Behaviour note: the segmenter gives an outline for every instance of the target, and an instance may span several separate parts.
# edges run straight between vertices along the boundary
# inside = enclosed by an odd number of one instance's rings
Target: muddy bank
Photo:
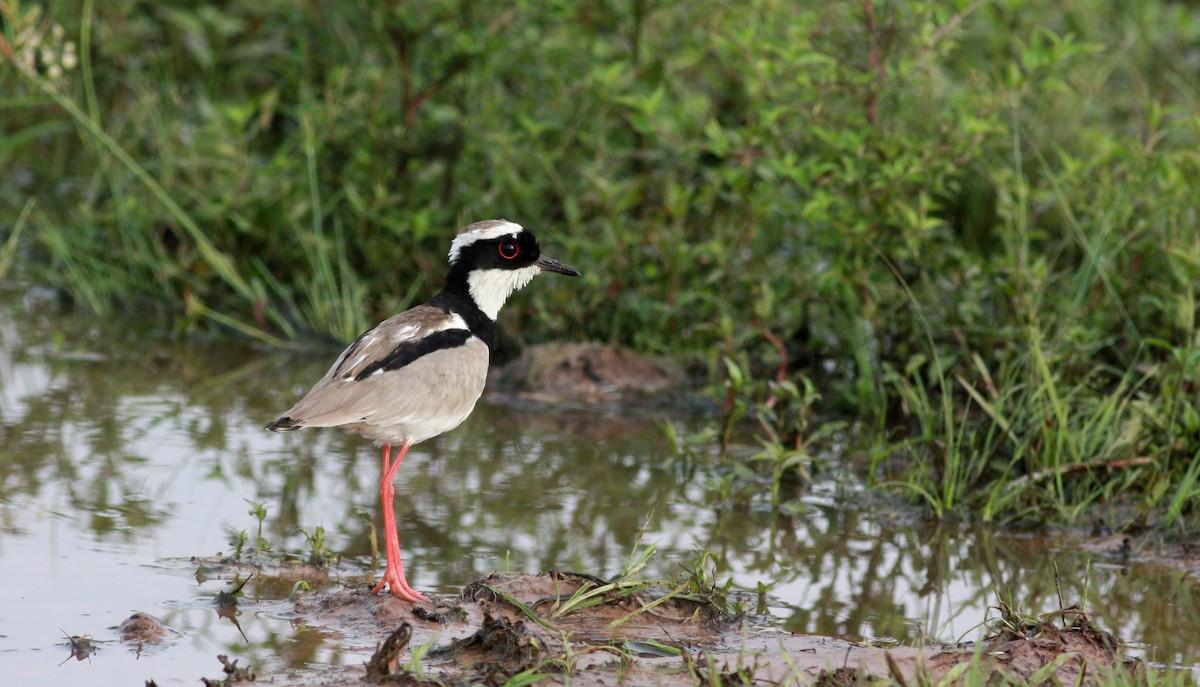
[[[666,590],[643,590],[622,598],[617,592],[595,594],[606,582],[587,575],[555,571],[537,575],[493,573],[466,586],[460,596],[435,598],[433,603],[412,604],[387,596],[370,596],[366,583],[293,600],[289,616],[334,634],[353,655],[361,655],[361,663],[269,677],[275,685],[427,684],[504,684],[515,675],[547,675],[555,682],[576,685],[698,685],[738,683],[787,684],[847,684],[872,675],[906,682],[917,678],[938,681],[962,662],[979,661],[987,672],[1000,671],[1027,679],[1054,676],[1063,684],[1091,684],[1102,668],[1136,667],[1122,657],[1118,642],[1074,609],[1030,623],[1005,615],[993,636],[981,644],[933,644],[922,647],[876,647],[829,637],[793,634],[746,616],[729,616],[705,601],[664,595]]]
[[[642,401],[679,391],[685,383],[685,374],[677,363],[666,357],[645,356],[625,347],[592,343],[537,344],[526,348],[518,358],[490,375],[489,386],[510,391],[527,400],[600,404],[622,401]]]
[[[1111,534],[1103,536],[1061,536],[1063,544],[1096,556],[1111,563],[1123,566],[1140,565],[1165,568],[1177,571],[1193,580],[1200,581],[1200,541],[1190,540],[1167,539],[1162,534],[1150,531],[1138,534]]]

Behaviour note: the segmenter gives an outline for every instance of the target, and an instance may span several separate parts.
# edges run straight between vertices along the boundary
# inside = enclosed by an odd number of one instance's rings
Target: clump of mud
[[[986,652],[994,668],[1010,675],[1019,675],[1025,682],[1057,661],[1061,665],[1052,671],[1059,684],[1077,684],[1098,668],[1111,669],[1120,667],[1135,675],[1145,669],[1139,660],[1122,658],[1119,641],[1111,634],[1096,626],[1078,606],[1061,609],[1038,620],[1022,620],[1008,609],[1001,606],[1002,617],[986,647]]]
[[[1004,604],[1000,604],[1000,619],[992,627],[992,634],[979,645],[965,644],[930,657],[925,664],[932,674],[944,674],[958,664],[969,661],[977,661],[990,682],[1021,684],[1052,684],[1091,685],[1101,681],[1104,673],[1114,670],[1123,671],[1134,684],[1146,684],[1145,665],[1137,659],[1122,655],[1120,642],[1111,634],[1095,625],[1082,609],[1076,606],[1067,607],[1038,618],[1023,618]]]
[[[533,346],[523,350],[519,358],[493,374],[495,384],[503,388],[515,389],[521,397],[545,401],[572,401],[588,403],[606,403],[668,393],[680,389],[686,378],[677,364],[666,358],[647,357],[620,346],[591,343],[564,343]]]
[[[501,616],[495,616],[485,613],[481,626],[476,633],[430,652],[431,658],[451,658],[461,662],[494,666],[517,671],[537,666],[547,656],[547,646],[536,638],[527,628],[525,621],[513,621]]]
[[[160,620],[152,615],[142,612],[135,612],[118,626],[117,630],[120,635],[121,641],[137,644],[157,644],[162,642],[167,635],[167,630]]]

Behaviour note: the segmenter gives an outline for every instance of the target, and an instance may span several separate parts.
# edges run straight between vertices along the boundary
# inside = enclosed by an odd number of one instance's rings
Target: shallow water
[[[357,583],[371,553],[369,521],[380,527],[377,450],[354,435],[329,429],[275,435],[260,429],[325,371],[330,355],[295,356],[224,344],[179,344],[132,318],[113,322],[54,314],[44,301],[11,288],[0,296],[0,667],[14,683],[99,685],[188,684],[222,675],[215,655],[225,653],[267,677],[323,665],[360,664],[364,656],[343,651],[335,635],[291,617],[287,584],[250,581],[236,615],[219,614],[213,597],[234,587],[229,579],[205,579],[193,557],[232,553],[230,531],[248,532],[246,558],[252,558],[257,524],[247,500],[266,505],[263,536],[275,550],[307,555],[304,532],[324,526],[327,547],[345,556],[338,582]],[[715,506],[706,486],[720,470],[715,458],[679,459],[657,422],[697,426],[694,419],[660,413],[551,409],[488,397],[460,429],[414,448],[397,479],[397,510],[409,579],[418,589],[447,595],[494,569],[567,569],[609,575],[617,573],[640,538],[659,547],[647,574],[673,576],[703,546],[719,554],[721,580],[731,576],[753,612],[759,582],[770,585],[766,609],[792,631],[888,641],[975,639],[991,607],[1004,598],[1026,611],[1046,612],[1058,606],[1055,571],[1066,603],[1085,600],[1095,620],[1156,662],[1200,665],[1200,618],[1195,585],[1176,572],[1124,561],[1120,555],[1086,555],[1044,538],[983,528],[924,525],[870,512],[860,485],[831,458],[816,485],[796,495],[797,513],[784,516],[759,505],[738,512]],[[111,629],[136,610],[158,616],[171,631],[165,645],[136,652]],[[65,635],[89,635],[100,649],[87,659],[72,659]]]

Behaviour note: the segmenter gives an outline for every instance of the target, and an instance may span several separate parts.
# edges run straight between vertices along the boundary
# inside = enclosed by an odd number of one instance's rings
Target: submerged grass
[[[588,337],[676,355],[714,386],[726,381],[722,447],[745,415],[758,422],[763,450],[719,487],[734,500],[747,474],[770,479],[774,507],[788,507],[778,484],[809,478],[819,444],[841,436],[827,419],[850,416],[877,483],[894,486],[937,517],[1072,522],[1121,502],[1123,524],[1185,532],[1195,525],[1200,448],[1200,344],[1196,323],[1200,259],[1194,179],[1200,176],[1196,59],[1200,21],[1178,3],[878,2],[671,2],[592,6],[437,2],[317,7],[284,2],[201,4],[173,0],[150,7],[76,0],[46,6],[3,0],[0,75],[7,126],[0,158],[10,172],[0,184],[0,276],[17,265],[99,314],[128,309],[154,311],[184,332],[222,328],[281,347],[321,339],[348,341],[369,323],[411,304],[437,287],[448,235],[467,220],[506,215],[536,229],[584,274],[580,288],[545,290],[505,310],[506,328],[529,340]]]

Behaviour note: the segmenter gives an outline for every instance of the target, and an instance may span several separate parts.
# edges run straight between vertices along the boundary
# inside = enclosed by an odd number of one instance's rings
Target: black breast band
[[[361,381],[378,371],[390,371],[402,368],[431,353],[461,347],[472,337],[472,333],[465,329],[448,329],[435,332],[416,341],[406,341],[398,345],[385,357],[370,364],[355,376],[355,381]]]

